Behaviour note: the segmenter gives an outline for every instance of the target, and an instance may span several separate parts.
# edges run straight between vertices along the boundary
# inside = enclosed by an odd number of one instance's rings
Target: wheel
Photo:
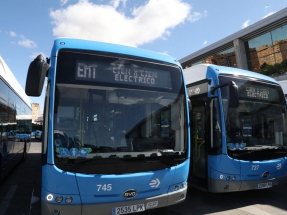
[[[24,162],[26,159],[26,141],[24,144],[24,148],[21,161]]]

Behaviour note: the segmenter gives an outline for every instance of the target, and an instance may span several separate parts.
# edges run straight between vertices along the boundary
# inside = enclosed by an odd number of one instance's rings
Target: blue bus
[[[201,64],[193,67],[187,68],[184,72],[188,94],[191,103],[192,109],[190,113],[191,129],[191,163],[188,181],[189,185],[209,192],[220,193],[228,192],[260,189],[267,188],[282,184],[287,182],[287,161],[286,163],[287,150],[286,101],[281,87],[274,79],[260,74],[235,68],[205,64]]]
[[[30,145],[30,134],[32,126],[32,116],[31,103],[29,97],[25,93],[21,86],[18,82],[9,68],[2,58],[0,56],[0,182],[8,174],[19,161],[25,161],[27,152],[29,151]]]
[[[187,190],[187,181],[189,166],[188,102],[182,68],[178,61],[166,55],[131,47],[91,41],[68,38],[55,39],[50,58],[45,60],[41,54],[29,65],[26,83],[26,94],[30,96],[39,96],[42,90],[45,77],[47,78],[42,139],[42,174],[41,207],[42,215],[59,214],[79,215],[92,214],[125,214],[163,207],[181,202],[185,199]]]

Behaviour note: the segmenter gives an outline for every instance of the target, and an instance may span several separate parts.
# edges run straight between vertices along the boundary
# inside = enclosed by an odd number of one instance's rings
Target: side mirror
[[[239,102],[238,87],[235,83],[236,82],[231,81],[229,85],[229,107],[233,108],[237,108],[239,106]]]
[[[49,68],[49,64],[47,64],[44,60],[44,56],[41,54],[40,54],[31,62],[29,67],[26,80],[26,84],[25,91],[28,96],[40,96],[42,91],[44,82],[47,72]]]
[[[216,89],[226,86],[229,86],[229,107],[233,108],[237,108],[239,104],[239,102],[238,87],[234,81],[230,81],[230,82],[216,86],[211,88],[211,94],[214,94]]]
[[[180,129],[180,104],[176,103],[174,104],[172,104],[171,107],[171,128],[172,130],[176,130]]]

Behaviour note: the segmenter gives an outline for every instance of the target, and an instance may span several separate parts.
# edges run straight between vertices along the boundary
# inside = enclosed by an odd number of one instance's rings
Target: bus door
[[[191,129],[191,160],[189,176],[189,181],[193,185],[200,188],[207,189],[207,171],[206,140],[206,101],[202,101],[198,102],[192,102],[192,112],[190,113]]]
[[[206,141],[208,134],[207,130],[208,126],[207,125],[208,119],[207,115],[208,111],[207,109],[208,105],[208,99],[207,95],[208,83],[209,80],[204,80],[188,85],[187,86],[188,95],[192,106],[190,114],[190,120],[191,148],[191,153],[189,177],[189,182],[190,186],[194,186],[200,189],[208,190],[207,175],[207,167],[208,163],[207,158],[207,145]]]

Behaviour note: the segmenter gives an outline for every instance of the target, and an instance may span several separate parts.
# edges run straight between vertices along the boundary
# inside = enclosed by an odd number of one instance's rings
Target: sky
[[[212,44],[282,9],[287,7],[287,0],[216,0],[98,0],[50,0],[46,1],[36,0],[0,0],[0,54],[24,90],[29,63],[39,54],[49,57],[54,40],[59,37],[71,37],[119,44],[136,47],[167,54],[178,60]],[[44,106],[44,89],[40,97],[30,97],[32,103],[39,103],[42,111]]]

